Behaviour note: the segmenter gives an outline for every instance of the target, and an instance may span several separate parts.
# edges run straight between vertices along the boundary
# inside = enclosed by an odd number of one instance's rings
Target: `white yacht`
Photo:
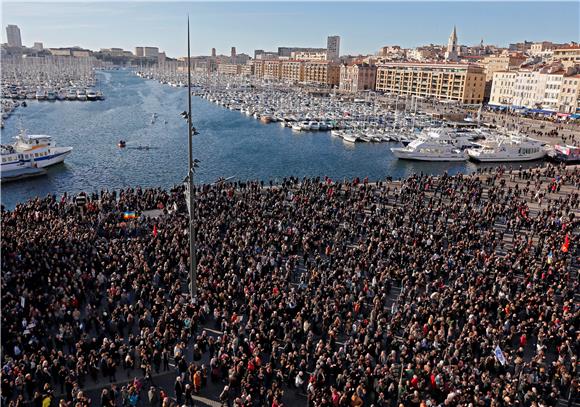
[[[439,161],[443,162],[458,161],[465,161],[468,157],[465,148],[474,145],[465,138],[451,136],[449,132],[445,131],[437,132],[430,130],[422,134],[415,140],[404,147],[391,148],[391,150],[397,158],[402,159],[424,161]]]
[[[499,136],[494,140],[481,144],[482,148],[476,149],[468,149],[467,152],[470,159],[480,162],[515,162],[539,160],[547,156],[547,151],[544,147],[543,143],[537,140],[523,136],[515,136]]]
[[[42,168],[63,162],[66,156],[72,151],[72,147],[56,147],[51,136],[45,135],[27,135],[25,131],[21,131],[19,135],[15,137],[15,142],[11,144],[1,146],[1,171],[10,171],[33,166],[33,167]]]

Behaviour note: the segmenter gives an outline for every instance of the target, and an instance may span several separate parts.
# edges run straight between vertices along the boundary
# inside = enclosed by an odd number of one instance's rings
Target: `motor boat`
[[[95,91],[91,89],[90,89],[86,91],[87,100],[92,101],[98,100],[97,99],[97,95]]]
[[[45,100],[47,99],[47,95],[44,89],[38,89],[35,94],[36,101],[37,100]]]
[[[79,89],[77,92],[77,99],[80,101],[86,101],[87,99],[87,94],[85,90],[83,89]]]
[[[462,161],[466,161],[468,157],[466,150],[467,147],[475,145],[465,138],[452,136],[450,132],[444,131],[438,132],[430,130],[420,134],[418,138],[407,145],[403,147],[395,147],[391,148],[392,153],[399,159],[422,161],[447,162]]]
[[[51,136],[45,135],[29,135],[23,130],[15,138],[14,143],[1,146],[1,155],[2,159],[1,166],[2,171],[9,171],[22,168],[22,167],[31,163],[37,168],[43,168],[63,162],[65,158],[74,149],[71,147],[57,147],[53,141]]]
[[[512,136],[499,136],[494,140],[481,144],[481,148],[473,149],[467,149],[467,154],[471,160],[479,162],[518,162],[538,160],[545,158],[548,152],[544,147],[544,143],[528,137],[510,135]]]
[[[70,89],[67,91],[66,98],[68,100],[77,100],[77,93],[75,89]]]

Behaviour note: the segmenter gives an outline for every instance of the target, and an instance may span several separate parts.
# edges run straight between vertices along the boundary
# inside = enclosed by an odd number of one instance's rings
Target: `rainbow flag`
[[[134,211],[127,211],[123,213],[123,217],[125,220],[130,219],[134,219],[138,217]]]

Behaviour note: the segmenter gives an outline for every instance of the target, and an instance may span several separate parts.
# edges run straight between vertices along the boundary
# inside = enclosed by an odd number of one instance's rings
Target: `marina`
[[[92,58],[84,58],[76,59],[61,57],[31,58],[7,57],[2,60],[2,70],[0,80],[0,96],[2,115],[1,127],[4,128],[5,122],[19,106],[26,107],[30,101],[44,101],[48,102],[63,101],[94,101],[103,100],[105,96],[101,90],[95,89],[96,84],[95,73],[99,63]]]
[[[100,103],[52,103],[29,101],[28,107],[18,109],[17,120],[8,120],[2,134],[2,144],[8,143],[19,131],[19,123],[32,134],[52,134],[59,145],[73,147],[73,152],[64,163],[50,168],[46,177],[2,185],[2,203],[8,207],[38,195],[72,193],[87,190],[122,188],[127,185],[147,187],[159,186],[167,188],[182,181],[186,154],[187,138],[183,136],[186,126],[180,115],[187,96],[187,90],[144,80],[127,69],[96,72],[97,85],[108,97]],[[472,172],[482,166],[471,162],[410,162],[398,160],[389,149],[403,144],[395,142],[373,143],[351,143],[327,132],[297,131],[274,124],[264,124],[252,117],[221,107],[202,98],[193,97],[194,120],[199,129],[203,129],[203,137],[194,137],[193,141],[196,154],[203,164],[196,176],[202,182],[211,183],[223,176],[235,176],[235,180],[254,179],[280,181],[287,176],[327,176],[333,179],[349,179],[368,176],[372,180],[389,176],[397,178],[420,172],[431,174],[447,172],[451,174]],[[119,139],[126,141],[126,148],[118,148]],[[151,124],[154,112],[157,118]]]

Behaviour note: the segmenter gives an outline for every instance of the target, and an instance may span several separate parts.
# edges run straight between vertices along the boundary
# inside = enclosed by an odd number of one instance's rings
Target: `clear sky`
[[[254,49],[274,50],[279,46],[325,47],[327,35],[341,35],[341,54],[375,53],[383,45],[398,45],[409,47],[430,43],[445,44],[455,23],[460,44],[471,45],[479,43],[482,37],[485,43],[504,46],[511,42],[548,40],[555,42],[580,41],[580,1],[493,2],[458,1],[444,2],[250,2],[119,2],[26,2],[20,1],[2,1],[2,42],[6,42],[5,27],[8,23],[20,26],[24,45],[31,46],[35,41],[43,42],[46,47],[80,46],[96,50],[100,48],[118,47],[133,51],[135,46],[157,46],[171,57],[186,55],[186,14],[191,16],[192,55],[208,55],[212,46],[220,53],[229,54],[230,46],[236,46],[238,51],[253,54]]]

